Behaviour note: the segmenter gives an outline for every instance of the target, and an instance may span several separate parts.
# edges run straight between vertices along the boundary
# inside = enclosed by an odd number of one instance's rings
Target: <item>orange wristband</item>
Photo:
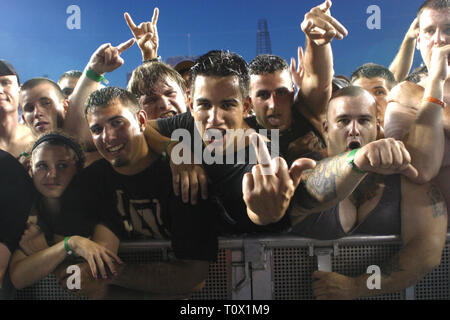
[[[424,100],[440,105],[443,109],[444,107],[445,109],[446,105],[444,102],[433,97],[428,97],[424,98]]]

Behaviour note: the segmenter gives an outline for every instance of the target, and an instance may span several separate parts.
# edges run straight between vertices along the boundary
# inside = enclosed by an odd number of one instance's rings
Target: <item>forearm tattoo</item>
[[[336,179],[341,176],[341,156],[338,157],[328,158],[318,162],[316,168],[304,172],[302,178],[301,183],[296,194],[295,201],[296,206],[310,210],[315,208],[319,204],[331,201],[337,198]]]
[[[431,205],[433,212],[433,218],[437,218],[438,217],[447,215],[447,210],[444,198],[436,186],[433,185],[432,184],[427,192],[427,194],[430,200]]]

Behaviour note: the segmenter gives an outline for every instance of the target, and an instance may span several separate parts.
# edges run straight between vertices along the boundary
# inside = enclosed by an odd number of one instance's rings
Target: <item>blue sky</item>
[[[160,40],[159,54],[164,58],[182,55],[200,55],[212,49],[226,49],[239,53],[249,62],[256,54],[256,42],[257,20],[263,18],[267,19],[271,40],[272,52],[286,59],[296,55],[297,45],[304,45],[304,35],[299,27],[305,13],[320,2],[308,0],[222,0],[163,0],[159,1],[139,0],[120,1],[116,0],[15,0],[2,0],[3,17],[0,23],[0,58],[8,60],[17,68],[22,80],[45,75],[54,80],[67,69],[83,69],[95,49],[103,43],[109,42],[116,45],[132,37],[123,17],[125,11],[129,12],[136,24],[150,20],[155,6],[161,9],[158,24]],[[362,63],[373,62],[388,66],[394,57],[407,30],[423,0],[334,0],[331,13],[350,31],[348,37],[340,41],[332,41],[336,74],[348,75]],[[139,48],[135,45],[123,54],[125,65],[107,76],[111,85],[126,86],[126,74],[141,63]],[[66,11],[70,5],[77,5],[81,12],[81,30],[69,30],[65,24],[70,15]],[[381,11],[381,29],[369,30],[365,24],[370,15],[366,11],[370,5],[377,5]],[[422,60],[416,55],[414,66],[418,66]]]

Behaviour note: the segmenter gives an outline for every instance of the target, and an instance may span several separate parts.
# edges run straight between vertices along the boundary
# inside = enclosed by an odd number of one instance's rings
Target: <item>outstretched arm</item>
[[[123,65],[124,61],[120,54],[132,46],[134,42],[134,38],[122,43],[115,47],[108,43],[102,45],[94,52],[89,61],[72,94],[69,99],[69,105],[64,122],[64,131],[78,138],[81,142],[85,144],[87,151],[95,151],[88,125],[84,115],[84,105],[89,95],[96,90],[100,88],[100,82],[93,80],[85,75],[88,70],[92,71],[102,77],[106,72],[111,72]]]
[[[422,91],[413,84],[406,82],[401,84],[393,90],[386,112],[385,119],[385,135],[388,137],[393,137],[404,141],[412,157],[412,162],[419,172],[419,176],[412,180],[417,183],[426,183],[436,176],[441,166],[444,153],[444,146],[445,140],[443,126],[443,107],[432,100],[444,101],[444,84],[447,78],[448,55],[450,54],[450,45],[440,47],[433,47],[429,73],[426,86],[422,96]],[[415,100],[410,98],[416,96]]]
[[[350,152],[346,153],[320,161],[315,168],[304,172],[299,186],[294,196],[294,209],[291,213],[294,224],[297,216],[302,216],[306,213],[322,211],[335,205],[350,195],[367,174],[368,172],[372,172],[382,174],[394,174],[398,173],[409,177],[413,177],[417,176],[417,171],[411,164],[411,158],[403,143],[392,139],[382,139],[370,143],[357,150],[354,156],[354,164],[358,170],[354,170],[348,161]]]
[[[299,91],[296,99],[295,104],[299,111],[309,119],[320,129],[322,128],[322,117],[325,113],[327,104],[332,92],[332,81],[334,73],[331,43],[334,38],[341,40],[349,33],[344,26],[330,14],[331,1],[327,0],[319,6],[315,7],[309,12],[305,14],[305,18],[301,25],[301,27],[306,36],[306,49],[303,63],[301,60],[301,47],[298,53],[299,61],[299,65],[303,64],[304,74],[302,80],[299,73],[301,69],[296,71],[295,66],[295,60],[291,58],[291,72],[295,83]]]
[[[413,62],[417,36],[418,30],[418,18],[415,18],[411,24],[406,34],[399,50],[396,56],[390,65],[389,70],[393,73],[395,78],[397,82],[403,81],[408,75],[411,68]]]
[[[416,283],[440,264],[443,249],[445,244],[447,227],[447,210],[445,201],[437,188],[429,184],[421,185],[414,184],[402,177],[402,187],[401,214],[403,247],[395,256],[381,267],[381,279],[379,289],[369,289],[367,283],[370,275],[364,274],[355,278],[347,277],[336,273],[316,271],[313,276],[318,280],[313,283],[314,294],[319,299],[350,299],[400,291]]]

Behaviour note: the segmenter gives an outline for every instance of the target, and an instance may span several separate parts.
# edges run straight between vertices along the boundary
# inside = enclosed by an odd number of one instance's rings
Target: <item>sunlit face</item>
[[[141,96],[139,100],[141,107],[147,114],[150,120],[154,119],[171,117],[177,114],[186,112],[187,110],[185,99],[185,96],[177,83],[173,80],[167,77],[164,81],[160,80],[151,88],[151,92]]]
[[[17,77],[14,75],[8,75],[4,76],[0,76],[0,111],[3,112],[9,113],[13,112],[17,112],[19,97],[19,86],[17,81]]]
[[[68,98],[72,93],[79,79],[80,78],[70,77],[65,77],[59,81],[58,84],[63,92],[65,97]]]
[[[384,123],[384,115],[386,110],[387,104],[387,96],[390,90],[387,80],[381,77],[370,78],[361,77],[352,83],[353,85],[361,87],[368,91],[375,98],[377,105],[378,117],[381,123]]]
[[[51,84],[43,83],[28,90],[21,90],[20,95],[20,100],[23,110],[23,114],[22,116],[26,125],[31,129],[33,135],[38,136],[43,133],[62,127],[62,123],[65,115],[65,107],[66,102],[58,96]]]
[[[376,105],[374,99],[368,94],[362,94],[356,97],[344,96],[331,100],[328,111],[328,119],[324,127],[328,140],[328,152],[329,156],[337,155],[347,151],[361,147],[372,141],[376,140],[379,128],[376,116]]]
[[[141,159],[144,152],[143,147],[145,140],[143,133],[145,128],[146,116],[144,111],[140,111],[137,117],[132,113],[130,109],[122,105],[119,99],[115,99],[106,107],[88,111],[87,116],[88,123],[95,146],[101,155],[113,166],[118,168],[132,166]]]
[[[207,145],[214,143],[215,146],[221,145],[225,149],[234,141],[227,141],[227,130],[234,130],[247,128],[244,118],[246,117],[251,106],[249,97],[243,98],[240,88],[238,77],[234,76],[219,77],[203,76],[196,76],[191,107],[198,131],[202,135],[204,143]]]
[[[32,171],[33,181],[36,188],[45,198],[59,198],[63,193],[74,176],[76,174],[77,170],[74,152],[65,146],[54,145],[50,145],[43,143],[34,150],[32,156]]]
[[[450,7],[449,9],[438,11],[431,9],[424,9],[420,17],[419,34],[417,39],[423,60],[428,68],[429,70],[430,66],[431,56],[433,47],[438,47],[450,44]],[[449,67],[450,65],[450,56],[449,59]]]
[[[250,86],[250,95],[258,123],[263,127],[267,129],[278,129],[282,131],[290,127],[291,123],[291,111],[294,95],[294,90],[289,72],[288,70],[284,70],[261,75],[251,75]]]

